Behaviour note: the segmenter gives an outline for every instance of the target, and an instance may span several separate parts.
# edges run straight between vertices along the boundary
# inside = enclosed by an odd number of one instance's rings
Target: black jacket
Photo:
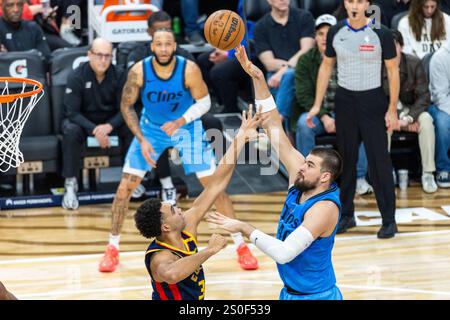
[[[36,49],[47,59],[51,57],[51,52],[43,32],[39,25],[32,21],[21,21],[17,27],[10,24],[1,17],[0,20],[0,43],[4,45],[8,51],[26,51]]]
[[[416,121],[421,113],[427,110],[431,102],[430,93],[428,85],[428,82],[424,68],[420,59],[411,55],[402,53],[400,65],[400,92],[399,99],[403,106],[409,108],[410,110],[408,114]],[[384,87],[385,91],[389,96],[389,87],[386,68],[384,68]]]
[[[64,101],[64,105],[65,117],[84,128],[88,134],[92,134],[93,129],[99,124],[108,123],[115,129],[123,125],[124,121],[120,109],[121,94],[124,83],[123,72],[112,64],[106,72],[105,77],[101,83],[98,82],[89,62],[82,64],[72,72],[68,79]]]

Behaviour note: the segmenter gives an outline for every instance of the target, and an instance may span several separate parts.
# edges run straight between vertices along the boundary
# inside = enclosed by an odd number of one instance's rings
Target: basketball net
[[[0,78],[0,84],[5,86],[1,89],[0,100],[0,171],[5,172],[12,168],[16,168],[24,162],[23,154],[19,149],[19,145],[21,136],[25,123],[32,111],[43,95],[42,84],[36,81],[28,79],[16,79]],[[9,82],[20,82],[22,85],[21,92],[17,93],[10,93]]]

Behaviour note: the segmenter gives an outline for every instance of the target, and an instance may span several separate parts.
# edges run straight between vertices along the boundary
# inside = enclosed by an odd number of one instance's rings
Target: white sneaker
[[[79,205],[79,202],[77,196],[78,187],[77,180],[76,178],[66,178],[65,181],[65,191],[62,202],[62,208],[70,210],[74,210],[78,209]]]
[[[163,203],[164,202],[170,203],[171,205],[175,206],[176,204],[177,197],[176,188],[162,188],[161,195]]]
[[[431,173],[423,173],[421,178],[423,191],[427,193],[433,193],[437,191],[438,187],[434,178],[434,175]]]
[[[358,178],[357,181],[356,189],[356,193],[359,195],[363,195],[372,193],[373,191],[373,189],[371,185],[367,182],[365,178]]]
[[[62,24],[60,28],[60,36],[69,43],[74,46],[78,46],[81,42],[81,40],[72,32],[72,28],[70,25],[66,24]]]
[[[142,197],[146,190],[144,186],[141,184],[138,185],[138,186],[133,192],[131,197],[135,199],[138,198]]]

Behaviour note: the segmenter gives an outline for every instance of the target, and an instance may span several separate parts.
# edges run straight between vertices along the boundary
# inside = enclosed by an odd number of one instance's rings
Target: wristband
[[[255,106],[257,111],[260,105],[262,108],[261,113],[265,113],[273,110],[277,108],[277,107],[272,95],[270,95],[267,99],[261,100],[255,99]]]

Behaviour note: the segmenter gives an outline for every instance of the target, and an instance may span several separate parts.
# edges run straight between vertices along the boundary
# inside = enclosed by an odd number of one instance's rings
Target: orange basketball
[[[243,40],[245,33],[245,26],[240,16],[235,12],[228,10],[218,10],[209,16],[205,23],[204,30],[204,34],[207,41],[214,47],[224,50],[229,50],[238,46]]]

